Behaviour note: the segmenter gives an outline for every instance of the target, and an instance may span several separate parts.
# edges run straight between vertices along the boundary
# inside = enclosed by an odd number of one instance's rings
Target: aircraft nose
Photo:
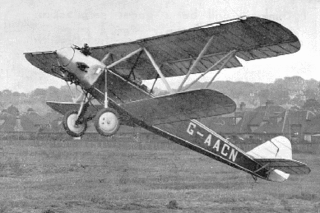
[[[56,53],[57,53],[60,64],[65,67],[69,65],[73,58],[75,53],[75,50],[73,48],[69,47],[70,48],[63,48],[59,50],[56,51]]]

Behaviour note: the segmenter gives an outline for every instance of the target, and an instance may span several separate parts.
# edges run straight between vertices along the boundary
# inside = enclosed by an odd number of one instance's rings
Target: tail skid
[[[292,160],[292,149],[290,141],[286,138],[282,136],[279,136],[272,139],[253,149],[246,154],[250,156],[256,161],[261,164],[263,168],[268,168],[270,171],[268,179],[272,181],[281,182],[289,178],[290,174],[294,174],[298,175],[310,173],[310,168],[305,165],[305,164],[295,160]]]

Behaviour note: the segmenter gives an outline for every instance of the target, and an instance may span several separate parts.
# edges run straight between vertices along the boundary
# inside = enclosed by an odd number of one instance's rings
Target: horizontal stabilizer
[[[168,123],[172,123],[187,120],[220,115],[230,113],[236,109],[236,105],[233,100],[221,93],[210,89],[204,89],[200,90],[195,90],[179,93],[148,99],[140,100],[120,105],[134,117],[150,125],[154,125]]]
[[[263,165],[267,165],[267,168],[271,168],[280,170],[288,174],[298,175],[309,174],[311,171],[309,167],[305,164],[295,160],[285,159],[256,159],[254,160]]]

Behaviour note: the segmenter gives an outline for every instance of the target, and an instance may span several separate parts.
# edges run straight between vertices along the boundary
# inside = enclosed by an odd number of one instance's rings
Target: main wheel
[[[115,134],[118,130],[120,126],[119,115],[116,110],[115,110],[111,108],[103,108],[105,109],[101,109],[96,115],[94,120],[94,124],[96,129],[98,133],[104,136],[111,136]]]
[[[77,114],[78,114],[76,110],[70,110],[72,111],[68,111],[64,116],[63,121],[63,126],[67,133],[68,134],[73,137],[78,137],[82,136],[85,132],[87,128],[87,122],[84,121],[84,122],[80,124],[76,124],[76,121],[78,117]]]

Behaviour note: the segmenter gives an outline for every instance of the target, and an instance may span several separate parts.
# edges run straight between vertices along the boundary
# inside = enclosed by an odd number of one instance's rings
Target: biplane
[[[87,122],[93,122],[98,133],[105,136],[115,135],[121,125],[138,126],[190,149],[233,167],[244,171],[252,175],[255,179],[259,178],[272,181],[284,181],[292,174],[308,174],[311,170],[305,164],[292,159],[292,150],[290,141],[281,135],[268,141],[248,152],[242,150],[210,128],[198,121],[201,118],[221,115],[234,112],[236,108],[235,102],[225,95],[215,90],[210,89],[210,85],[224,68],[232,68],[242,66],[238,58],[248,61],[279,56],[296,52],[300,49],[300,43],[297,37],[288,29],[273,21],[257,17],[241,17],[172,33],[138,40],[131,42],[92,47],[81,48],[74,46],[53,51],[25,53],[25,57],[30,63],[44,72],[81,87],[83,92],[80,103],[72,103],[46,102],[51,107],[64,115],[63,125],[69,135],[76,137],[82,136],[86,132]],[[204,76],[211,72],[215,72],[212,78],[203,89],[191,89],[192,85]],[[152,90],[159,78],[169,94],[155,97]],[[168,81],[168,77],[181,76],[181,83],[177,89],[173,89]],[[154,80],[152,87],[148,88],[141,84],[142,80]],[[186,83],[192,73],[198,76],[190,83]],[[97,100],[99,104],[92,104],[92,100]]]

